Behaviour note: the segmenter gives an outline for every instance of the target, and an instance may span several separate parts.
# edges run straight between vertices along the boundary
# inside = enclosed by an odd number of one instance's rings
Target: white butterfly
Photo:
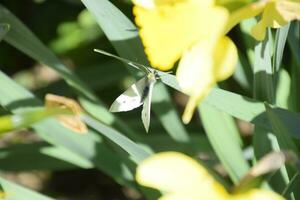
[[[138,81],[132,85],[114,101],[110,108],[110,112],[124,112],[132,110],[142,105],[143,107],[141,116],[143,124],[148,133],[150,122],[151,104],[153,89],[155,84],[157,80],[157,75],[156,71],[138,63],[110,54],[101,50],[95,49],[96,52],[112,57],[113,57],[134,67],[145,72],[147,76],[145,76]]]

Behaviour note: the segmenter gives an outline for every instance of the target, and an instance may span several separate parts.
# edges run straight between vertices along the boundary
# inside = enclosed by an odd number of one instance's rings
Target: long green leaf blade
[[[281,64],[283,56],[283,54],[289,31],[290,24],[287,25],[277,30],[275,40],[275,50],[273,60],[273,68],[274,72],[275,72],[279,73],[279,71]]]
[[[300,36],[299,32],[300,28],[300,22],[298,21],[296,21],[291,23],[291,26],[288,38],[288,43],[294,58],[298,66],[300,66],[300,56],[299,58],[300,52],[300,43],[299,45]]]
[[[0,184],[4,190],[5,200],[19,200],[23,199],[38,200],[53,200],[52,198],[48,197],[33,191],[25,188],[21,186],[6,180],[4,178],[0,178]]]
[[[78,159],[63,148],[52,146],[44,142],[36,142],[38,143],[23,144],[11,145],[0,150],[0,162],[1,170],[6,171],[21,171],[44,170],[62,170],[73,169],[78,168],[78,166],[71,164],[72,159]],[[70,160],[71,162],[67,162]],[[88,166],[85,167],[88,168]]]
[[[297,147],[293,141],[290,135],[286,126],[273,110],[268,104],[265,104],[266,110],[267,115],[270,122],[273,128],[274,133],[278,139],[278,143],[279,143],[281,149],[287,150],[291,150],[293,151],[299,155]]]
[[[43,109],[34,110],[29,112],[29,111],[23,113],[12,115],[7,115],[0,117],[0,134],[3,133],[14,130],[28,127],[37,122],[47,118],[56,116],[61,115],[65,115],[72,114],[71,112],[65,109],[56,108],[52,109],[47,109],[41,108]]]
[[[238,135],[235,125],[230,116],[226,114],[219,111],[213,107],[207,104],[203,104],[198,108],[201,114],[201,118],[208,137],[213,148],[234,183],[237,183],[247,172],[249,168],[246,160],[244,159],[241,146],[239,139],[234,134]]]
[[[8,31],[9,29],[9,25],[7,24],[0,24],[0,42],[2,40],[5,35]]]
[[[129,139],[127,138],[116,130],[106,125],[95,120],[88,116],[83,116],[83,120],[91,127],[99,132],[119,146],[129,154],[137,164],[144,160],[146,158],[150,156],[151,154],[147,152],[135,143]]]

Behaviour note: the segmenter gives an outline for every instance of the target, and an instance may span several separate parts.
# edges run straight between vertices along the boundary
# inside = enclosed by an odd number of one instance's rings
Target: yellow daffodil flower
[[[257,2],[256,2],[241,8],[237,10],[232,13],[226,30],[228,31],[237,24],[244,19],[253,17],[262,13],[261,19],[252,29],[251,33],[254,38],[258,40],[264,40],[266,32],[266,28],[270,27],[273,28],[279,28],[287,25],[290,21],[295,20],[300,20],[300,0],[262,0]]]
[[[148,0],[135,0],[134,13],[136,22],[140,29],[140,35],[144,44],[146,53],[152,66],[161,70],[169,70],[181,58],[176,75],[182,91],[190,96],[187,106],[183,115],[183,121],[187,124],[190,120],[196,107],[216,83],[229,77],[234,71],[237,60],[237,51],[235,46],[229,38],[223,36],[225,27],[229,16],[229,12],[225,8],[215,5],[214,0],[158,0],[154,1]]]
[[[175,62],[179,60],[183,53],[189,49],[199,41],[213,37],[220,32],[220,24],[224,23],[223,19],[227,19],[228,14],[226,10],[220,7],[213,6],[213,0],[158,0],[154,2],[155,4],[151,6],[147,5],[152,1],[150,0],[145,3],[147,6],[140,5],[140,2],[135,2],[136,4],[133,11],[136,17],[135,19],[137,24],[140,28],[140,35],[144,44],[146,53],[150,61],[152,66],[164,70],[168,70],[172,68]]]
[[[266,200],[284,200],[284,198],[273,192],[259,189],[252,189],[242,193],[232,194],[228,193],[225,188],[212,177],[206,169],[193,159],[180,153],[174,152],[166,152],[164,153],[160,153],[150,157],[145,160],[138,166],[137,170],[136,179],[139,184],[149,187],[157,189],[163,192],[163,196],[158,200],[181,200],[185,199],[192,200]]]

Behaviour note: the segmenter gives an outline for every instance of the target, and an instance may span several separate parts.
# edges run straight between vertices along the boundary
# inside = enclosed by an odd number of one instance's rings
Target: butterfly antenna
[[[145,70],[146,70],[147,74],[148,73],[151,71],[147,67],[139,63],[132,61],[128,59],[123,58],[107,52],[99,49],[94,49],[95,52],[111,57],[121,61],[122,62],[123,62],[135,68],[140,70],[141,68]]]

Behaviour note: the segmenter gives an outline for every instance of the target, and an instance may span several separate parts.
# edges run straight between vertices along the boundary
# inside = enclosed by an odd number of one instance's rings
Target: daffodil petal
[[[155,4],[154,0],[132,0],[134,4],[135,5],[148,9],[153,9],[155,8]]]
[[[184,3],[189,1],[191,2],[193,1],[197,3],[198,0],[155,0],[155,4],[157,7],[165,5],[172,5],[180,3]],[[215,1],[216,0],[205,0],[200,2],[202,6],[207,6],[205,7],[209,6],[209,7],[214,5]]]
[[[188,193],[178,192],[164,195],[163,197],[159,198],[159,200],[187,200],[185,199],[192,200],[227,200],[229,199],[229,195],[221,193],[218,196],[217,194],[213,195],[210,194],[205,191],[201,191],[197,190],[195,191],[191,191]],[[214,191],[214,193],[218,193],[220,191]]]
[[[245,19],[247,19],[256,16],[262,12],[266,4],[267,3],[263,1],[259,1],[254,3],[253,3],[238,9],[230,14],[228,22],[225,29],[225,34],[228,32],[235,26],[240,22]]]
[[[214,72],[215,76],[218,81],[222,81],[228,78],[234,73],[236,66],[238,58],[237,48],[230,38],[226,37],[222,37],[218,42],[215,48],[214,53],[214,57],[215,65]]]
[[[200,93],[196,96],[191,96],[188,101],[184,110],[184,112],[182,116],[182,120],[184,124],[188,124],[191,120],[195,110],[200,102],[206,97],[210,90],[213,86],[213,83],[210,87],[209,85],[205,90],[199,91],[202,93]]]
[[[158,189],[167,193],[165,198],[161,199],[168,200],[177,200],[179,196],[182,196],[182,194],[190,194],[193,196],[202,197],[199,199],[221,199],[225,196],[228,195],[225,189],[217,182],[211,176],[203,167],[194,160],[189,157],[184,155],[180,153],[172,152],[167,152],[163,153],[159,153],[146,159],[138,166],[136,178],[139,184],[146,186]]]
[[[257,40],[260,41],[264,40],[264,39],[266,35],[266,24],[262,21],[259,22],[253,27],[251,31],[251,35]]]
[[[185,193],[175,192],[177,193],[173,193],[165,195],[162,197],[158,199],[161,200],[183,200],[187,198],[187,196],[189,200],[199,200],[199,198],[197,194],[195,195],[194,195],[191,193]]]
[[[196,45],[190,50],[185,53],[180,61],[176,74],[178,82],[180,87],[184,92],[190,96],[189,100],[186,107],[182,118],[184,123],[188,123],[190,120],[196,107],[207,94],[216,82],[214,71],[214,64],[213,55],[214,43],[209,41],[202,41]]]
[[[230,199],[232,200],[284,200],[284,198],[283,197],[279,195],[274,192],[270,191],[266,191],[257,189],[253,189],[245,193],[234,195],[231,196],[234,197]]]
[[[278,28],[287,24],[288,23],[279,12],[278,7],[279,1],[270,1],[266,4],[261,20],[252,28],[251,33],[251,34],[255,39],[260,41],[265,39],[266,34],[266,29],[267,27]]]
[[[277,9],[278,11],[285,20],[287,22],[289,22],[293,20],[300,20],[300,1],[279,1],[277,4]]]
[[[182,90],[187,94],[193,96],[197,94],[201,91],[206,89],[208,85],[211,85],[211,83],[215,82],[214,75],[213,64],[214,66],[213,53],[213,46],[209,41],[204,41],[194,46],[191,50],[184,53],[180,61],[176,74],[179,85]]]
[[[224,25],[228,18],[228,11],[223,8],[210,5],[205,1],[187,0],[186,1],[174,4],[159,6],[155,9],[146,9],[139,6],[135,6],[133,12],[134,12],[136,24],[140,27],[140,35],[145,47],[145,51],[150,61],[151,65],[162,70],[167,70],[171,69],[176,61],[178,61],[182,54],[199,41],[217,37],[223,33]],[[209,20],[207,20],[207,16],[211,16]]]

